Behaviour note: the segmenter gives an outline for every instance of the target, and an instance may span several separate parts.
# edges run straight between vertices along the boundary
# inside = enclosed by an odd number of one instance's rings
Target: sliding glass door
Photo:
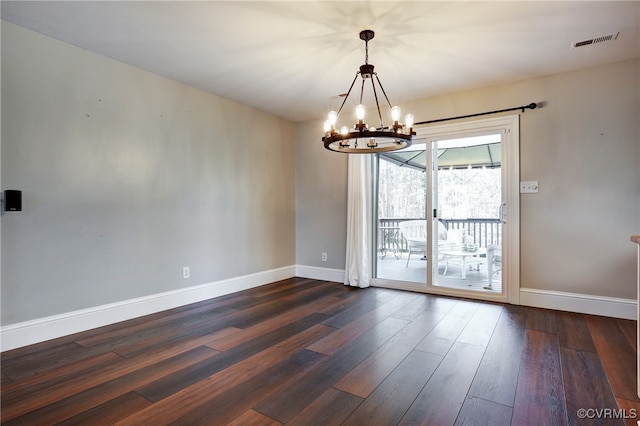
[[[377,172],[376,250],[374,285],[420,291],[506,301],[517,301],[519,267],[518,262],[518,197],[517,138],[513,138],[512,129],[517,130],[517,118],[506,117],[501,119],[479,121],[462,125],[441,126],[420,132],[411,147],[401,151],[379,154]],[[512,277],[508,285],[504,282],[507,276]]]

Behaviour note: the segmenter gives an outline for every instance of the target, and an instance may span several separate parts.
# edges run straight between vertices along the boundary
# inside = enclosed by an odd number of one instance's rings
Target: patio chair
[[[424,257],[427,253],[427,245],[426,220],[410,220],[408,221],[399,222],[399,228],[402,235],[406,241],[409,252],[405,266],[407,268],[412,254],[419,254]],[[438,236],[439,242],[445,241],[447,238],[447,231],[445,226],[440,222],[438,222]]]
[[[487,261],[488,283],[484,288],[489,290],[492,289],[492,285],[493,275],[501,270],[502,264],[502,254],[500,245],[491,244],[487,246]]]
[[[409,221],[404,221],[399,223],[399,228],[402,235],[406,242],[409,251],[405,267],[407,267],[412,254],[421,254],[422,256],[426,256],[426,221],[422,220],[411,220]]]

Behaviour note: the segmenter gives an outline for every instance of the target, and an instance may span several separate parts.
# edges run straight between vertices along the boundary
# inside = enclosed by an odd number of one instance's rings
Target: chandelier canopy
[[[373,65],[368,63],[368,42],[374,38],[375,33],[371,30],[362,30],[359,36],[365,43],[365,64],[360,66],[338,111],[330,111],[324,125],[324,135],[322,139],[325,148],[333,151],[345,153],[373,153],[394,151],[408,147],[412,144],[414,118],[412,114],[406,114],[404,124],[400,122],[401,109],[397,106],[392,106],[376,72]],[[355,108],[356,121],[353,127],[343,126],[338,130],[337,123],[339,116],[349,97],[359,74],[362,79],[360,91],[360,102]],[[363,98],[367,81],[370,80],[378,116],[380,122],[379,126],[365,124],[365,109]],[[392,124],[388,126],[384,125],[376,87],[376,82],[390,109]]]

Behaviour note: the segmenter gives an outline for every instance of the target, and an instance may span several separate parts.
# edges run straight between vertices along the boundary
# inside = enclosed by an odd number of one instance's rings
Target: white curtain
[[[372,262],[371,253],[373,241],[372,229],[373,215],[373,189],[372,166],[372,154],[349,154],[348,167],[347,229],[345,285],[364,288],[370,286],[372,275]]]

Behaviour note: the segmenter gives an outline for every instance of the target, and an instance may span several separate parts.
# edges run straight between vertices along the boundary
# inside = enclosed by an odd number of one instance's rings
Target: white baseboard
[[[252,288],[295,276],[344,283],[344,270],[300,265],[295,265],[176,290],[90,308],[0,327],[0,350],[5,351],[138,317]],[[523,288],[520,291],[520,305],[635,320],[637,307],[636,300]]]
[[[543,308],[618,318],[636,320],[637,312],[637,303],[635,299],[626,299],[592,295],[525,288],[520,288],[520,305]]]
[[[315,279],[335,282],[344,283],[345,274],[345,270],[327,268],[310,266],[300,265],[296,265],[296,276],[298,277]]]
[[[280,268],[195,286],[99,306],[0,327],[0,350],[5,351],[95,328],[138,317],[248,289],[296,276],[296,266],[289,266]]]

